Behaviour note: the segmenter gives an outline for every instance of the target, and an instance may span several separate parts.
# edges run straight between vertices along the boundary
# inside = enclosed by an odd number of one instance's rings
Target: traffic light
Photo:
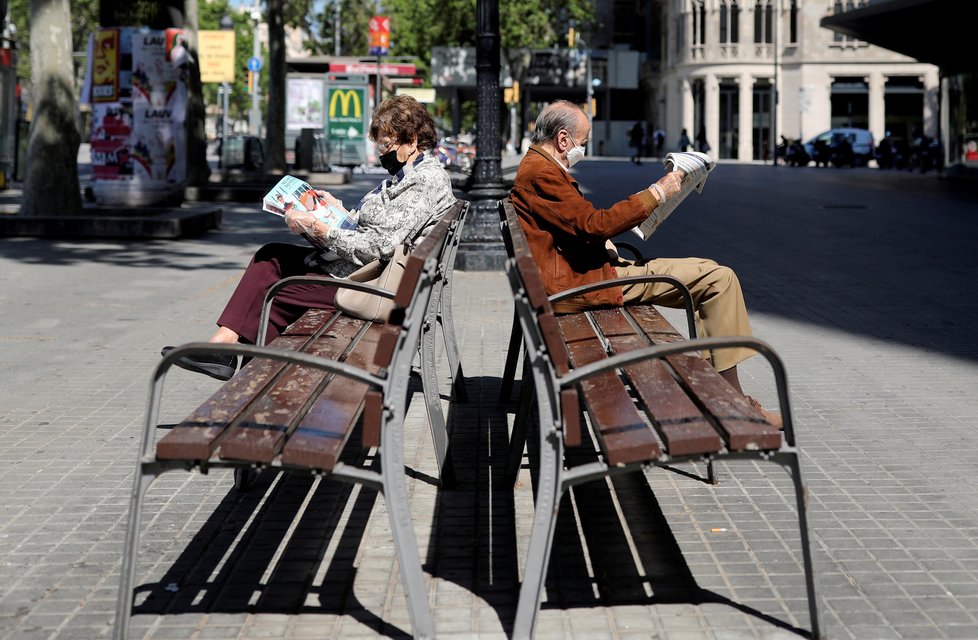
[[[575,40],[576,32],[574,27],[569,27],[567,34],[567,42],[569,48],[574,48],[575,44]]]
[[[504,88],[504,102],[507,104],[518,104],[520,100],[519,91],[519,82],[514,80],[513,86]]]
[[[248,73],[248,83],[247,94],[251,96],[254,92],[254,79],[255,73],[249,70]]]

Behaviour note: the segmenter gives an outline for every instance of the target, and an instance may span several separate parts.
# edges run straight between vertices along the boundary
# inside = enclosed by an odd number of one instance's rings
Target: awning
[[[919,61],[940,66],[943,73],[978,71],[978,56],[975,49],[974,22],[966,10],[972,3],[959,0],[878,0],[863,7],[823,18],[820,22],[821,26],[857,39],[912,57]]]

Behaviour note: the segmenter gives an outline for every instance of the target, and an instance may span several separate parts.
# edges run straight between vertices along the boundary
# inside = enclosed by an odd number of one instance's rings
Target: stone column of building
[[[923,82],[925,89],[923,123],[925,134],[931,137],[939,137],[938,120],[940,112],[940,104],[939,100],[941,91],[939,73],[936,68],[923,73]]]
[[[739,111],[738,134],[738,157],[740,161],[750,161],[753,157],[753,140],[752,136],[753,106],[752,100],[753,92],[753,78],[751,74],[745,72],[739,76]]]
[[[706,130],[707,138],[707,142],[710,148],[709,154],[715,159],[719,152],[719,83],[717,77],[714,73],[707,73],[704,78],[705,94],[705,102],[704,123]]]
[[[685,129],[691,141],[695,141],[694,120],[694,102],[692,92],[692,84],[689,76],[681,79],[681,125],[680,129]],[[678,141],[681,131],[677,133],[676,138]]]
[[[868,76],[869,94],[868,114],[869,124],[868,128],[877,142],[885,136],[886,119],[885,94],[885,79],[881,71],[871,71]]]

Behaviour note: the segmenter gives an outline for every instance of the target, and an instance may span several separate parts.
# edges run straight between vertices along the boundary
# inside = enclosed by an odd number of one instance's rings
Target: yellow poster
[[[235,31],[226,30],[207,30],[198,32],[198,37],[201,83],[207,83],[234,82],[235,70]]]
[[[92,102],[116,102],[119,98],[119,54],[120,46],[118,29],[98,29],[94,35],[94,40],[92,64]]]

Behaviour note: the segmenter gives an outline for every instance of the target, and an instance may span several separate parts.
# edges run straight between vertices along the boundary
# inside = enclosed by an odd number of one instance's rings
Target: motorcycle
[[[474,165],[475,151],[475,147],[464,142],[451,138],[443,138],[438,144],[435,149],[435,154],[446,168],[447,170],[461,172],[466,174],[470,174]]]
[[[778,155],[787,166],[803,167],[808,165],[811,159],[800,139],[788,139],[782,136],[782,143],[778,147]]]

